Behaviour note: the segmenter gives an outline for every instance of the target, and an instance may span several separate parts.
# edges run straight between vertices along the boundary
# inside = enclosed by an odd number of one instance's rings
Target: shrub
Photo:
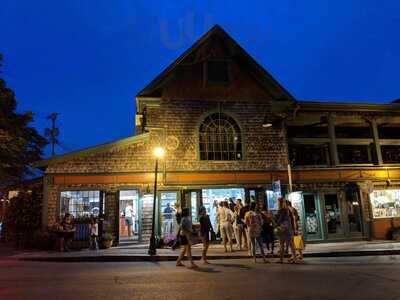
[[[8,239],[14,241],[18,247],[33,247],[34,235],[33,233],[41,228],[42,206],[42,193],[39,187],[31,191],[20,191],[18,195],[11,199],[6,211],[4,220],[6,233]]]

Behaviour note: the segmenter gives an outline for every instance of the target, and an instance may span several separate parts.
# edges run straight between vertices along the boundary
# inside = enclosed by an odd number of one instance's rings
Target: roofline
[[[276,80],[274,78],[270,73],[255,60],[252,56],[248,54],[246,50],[237,42],[220,26],[216,24],[208,31],[202,36],[191,46],[186,50],[174,61],[141,90],[136,94],[135,98],[146,96],[141,94],[153,85],[155,85],[165,76],[170,72],[179,64],[193,51],[198,47],[211,35],[215,32],[218,31],[222,32],[228,39],[242,51],[246,58],[250,60],[257,68],[260,71],[277,85],[286,95],[288,99],[295,101],[295,97],[294,97]]]
[[[351,111],[362,111],[366,112],[383,111],[400,111],[400,103],[391,103],[381,104],[375,103],[345,102],[330,102],[308,101],[299,101],[297,102],[300,106],[300,111],[338,111],[342,110]]]
[[[149,133],[146,133],[121,139],[98,145],[71,152],[61,155],[56,156],[51,158],[35,162],[32,165],[33,167],[40,168],[46,167],[51,164],[62,162],[75,158],[82,157],[91,154],[99,153],[113,149],[126,146],[138,142],[145,140],[149,137]]]

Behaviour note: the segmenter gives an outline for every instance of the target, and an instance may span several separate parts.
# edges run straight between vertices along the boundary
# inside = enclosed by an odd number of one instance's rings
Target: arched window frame
[[[244,160],[244,148],[245,142],[242,128],[240,124],[237,120],[237,118],[230,113],[226,112],[212,111],[203,116],[198,124],[197,128],[197,132],[198,140],[197,138],[198,159],[201,161],[211,161],[215,162],[222,161],[240,161]],[[232,151],[228,150],[229,146],[227,144],[226,152],[227,150],[228,154],[217,155],[212,158],[207,155],[203,156],[202,152],[212,153],[221,152],[220,149],[222,148],[212,151],[205,151],[201,144],[203,143],[201,135],[201,131],[202,127],[208,118],[212,117],[219,114],[223,116],[232,121],[231,125],[236,128],[239,146],[241,148],[237,148]],[[237,156],[234,157],[237,159],[233,159],[233,158],[231,153],[240,154],[240,158]],[[226,149],[224,148],[222,152]]]

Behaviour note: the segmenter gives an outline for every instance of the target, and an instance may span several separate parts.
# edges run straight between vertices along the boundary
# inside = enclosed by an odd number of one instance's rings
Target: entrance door
[[[321,223],[320,220],[318,210],[318,203],[315,194],[304,194],[303,197],[305,217],[305,235],[308,240],[318,240],[322,239]]]
[[[160,228],[159,231],[161,235],[164,239],[170,236],[174,238],[178,230],[178,227],[175,216],[176,212],[176,205],[179,201],[178,200],[178,193],[175,191],[163,191],[159,193],[160,197],[159,210],[160,221],[159,219]]]
[[[120,190],[119,193],[119,238],[120,242],[138,240],[140,231],[139,224],[140,217],[139,212],[139,195],[137,190]]]
[[[338,198],[336,193],[334,194],[324,194],[324,202],[323,213],[325,220],[326,231],[328,235],[328,238],[343,237],[344,233],[341,212],[341,206]]]
[[[199,209],[203,204],[202,198],[202,194],[201,190],[185,190],[184,192],[185,206],[190,209],[192,222],[198,222],[198,217]],[[207,209],[207,213],[209,213],[208,211]]]

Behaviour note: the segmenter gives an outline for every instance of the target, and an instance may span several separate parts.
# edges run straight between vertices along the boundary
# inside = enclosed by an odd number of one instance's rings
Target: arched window
[[[200,160],[242,160],[242,144],[240,128],[233,118],[223,113],[213,113],[206,117],[200,126],[199,131],[199,140]]]

